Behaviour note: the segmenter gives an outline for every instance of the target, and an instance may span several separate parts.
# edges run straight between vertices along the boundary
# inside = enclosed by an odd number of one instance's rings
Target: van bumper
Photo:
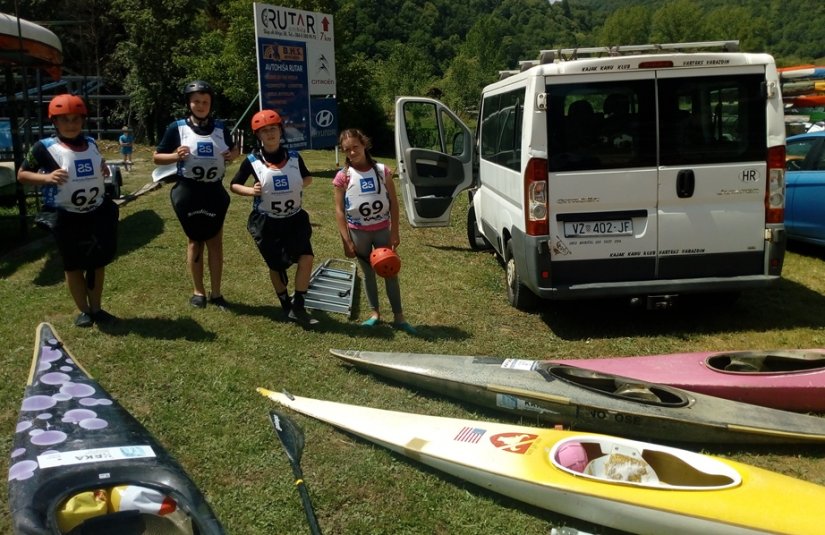
[[[786,243],[784,228],[775,228],[766,234],[764,257],[764,272],[759,274],[686,278],[650,279],[585,283],[542,285],[542,281],[550,281],[552,276],[551,258],[547,237],[532,237],[519,232],[512,233],[513,253],[517,265],[522,271],[522,283],[542,299],[555,300],[566,300],[642,296],[648,295],[735,292],[747,290],[771,288],[780,282]]]

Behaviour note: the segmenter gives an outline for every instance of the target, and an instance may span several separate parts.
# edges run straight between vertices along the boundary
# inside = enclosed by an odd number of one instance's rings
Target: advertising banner
[[[337,128],[337,109],[334,98],[336,88],[333,31],[333,19],[331,15],[304,11],[290,8],[254,3],[253,7],[255,18],[256,44],[261,108],[273,109],[281,115],[285,124],[285,145],[291,148],[327,148],[335,145]]]

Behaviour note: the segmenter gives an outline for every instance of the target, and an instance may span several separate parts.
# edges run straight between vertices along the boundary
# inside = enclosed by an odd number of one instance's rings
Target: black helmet
[[[200,92],[209,94],[214,101],[215,96],[214,91],[210,85],[206,82],[202,80],[196,80],[186,84],[184,90],[184,94],[187,105],[191,94],[194,93]]]
[[[184,92],[184,103],[189,111],[191,95],[194,93],[205,93],[209,95],[211,103],[209,112],[211,113],[214,109],[215,103],[215,93],[211,86],[206,82],[202,80],[195,80],[185,85]],[[206,119],[205,116],[197,119],[201,121]]]

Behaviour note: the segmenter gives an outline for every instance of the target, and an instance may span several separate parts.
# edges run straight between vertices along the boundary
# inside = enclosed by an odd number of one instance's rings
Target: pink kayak
[[[805,412],[825,412],[825,349],[804,349],[798,350],[711,352],[702,352],[662,355],[566,360],[551,359],[547,362],[561,363],[600,372],[626,376],[654,383],[664,384],[687,390],[723,398],[780,409]],[[512,367],[517,367],[519,361],[513,359]],[[521,361],[524,367],[531,361]]]

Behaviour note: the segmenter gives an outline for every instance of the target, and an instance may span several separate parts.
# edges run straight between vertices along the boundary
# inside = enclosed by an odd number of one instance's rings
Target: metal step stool
[[[312,272],[308,291],[305,297],[305,304],[306,308],[346,314],[349,318],[351,313],[356,276],[356,263],[352,261],[339,259],[329,259],[319,266]]]

